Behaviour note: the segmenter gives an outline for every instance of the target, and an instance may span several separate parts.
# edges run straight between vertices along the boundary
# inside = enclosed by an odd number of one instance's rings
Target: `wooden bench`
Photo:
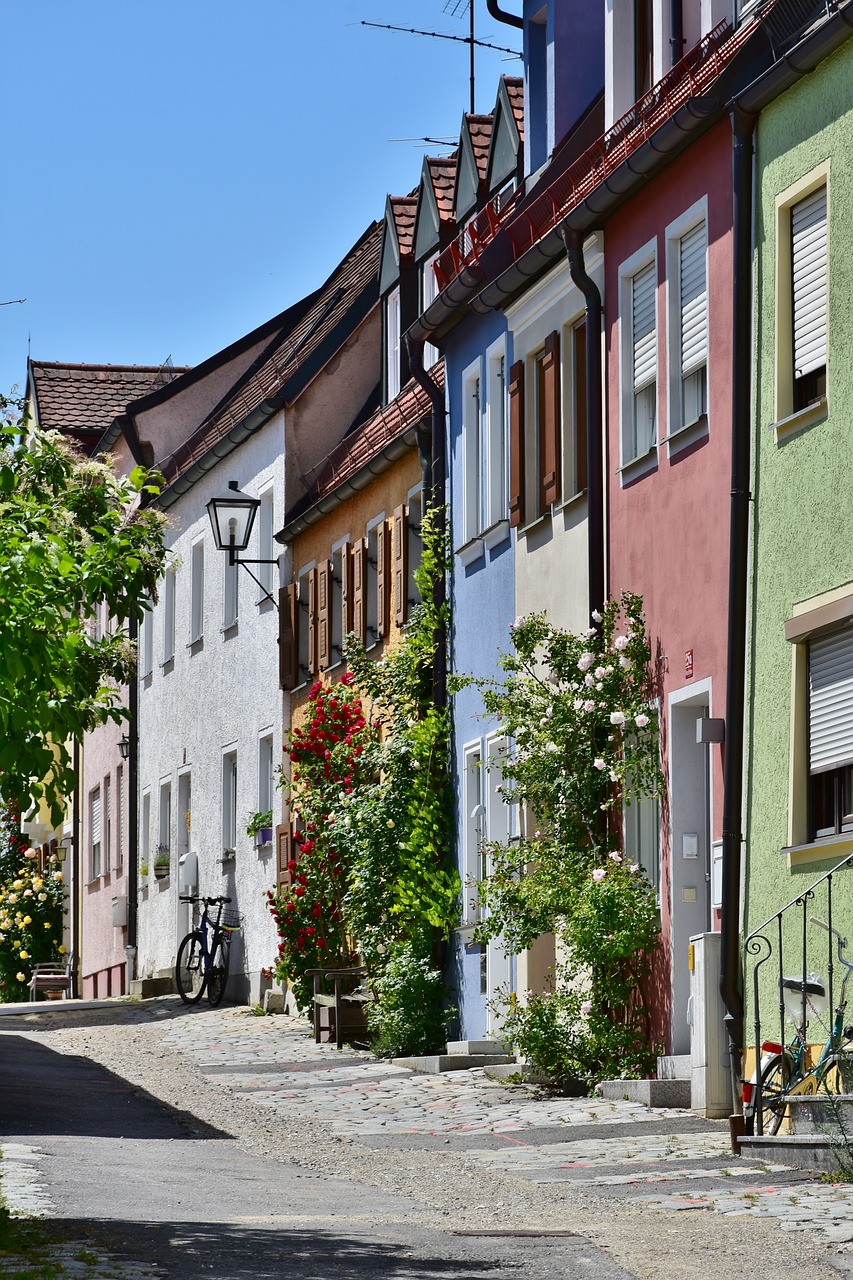
[[[375,999],[373,993],[361,987],[352,992],[344,991],[344,986],[366,977],[367,971],[363,966],[343,969],[308,969],[305,976],[312,977],[314,986],[313,1003],[313,1024],[316,1043],[328,1043],[334,1039],[337,1049],[342,1050],[345,1036],[362,1035],[367,1031],[366,1005]],[[331,993],[324,991],[323,986],[329,984],[333,987]]]
[[[30,993],[30,1001],[36,1000],[39,992],[49,993],[60,993],[64,999],[70,998],[73,992],[74,978],[74,956],[70,954],[66,963],[50,962],[41,962],[34,965],[28,986]]]

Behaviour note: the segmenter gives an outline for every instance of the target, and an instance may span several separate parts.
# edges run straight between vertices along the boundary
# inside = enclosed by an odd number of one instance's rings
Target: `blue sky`
[[[382,217],[386,193],[405,194],[417,184],[425,148],[389,139],[456,136],[468,99],[468,49],[464,45],[365,28],[360,19],[466,35],[469,21],[453,0],[330,0],[322,4],[282,0],[1,0],[0,37],[4,51],[4,104],[0,121],[7,182],[0,218],[0,302],[25,296],[25,305],[0,307],[0,391],[24,382],[29,337],[35,359],[120,364],[198,363],[318,286],[372,219]],[[477,55],[477,111],[492,110],[500,74],[520,75],[521,61],[480,49]],[[478,37],[520,49],[520,32],[490,20],[483,0],[475,0]]]

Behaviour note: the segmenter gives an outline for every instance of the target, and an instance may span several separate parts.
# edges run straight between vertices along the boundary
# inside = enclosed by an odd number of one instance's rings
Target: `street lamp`
[[[230,481],[227,493],[223,496],[212,498],[207,505],[215,545],[218,550],[228,552],[230,565],[278,565],[278,559],[248,560],[239,558],[239,553],[247,548],[250,540],[257,512],[261,504],[259,500],[241,492],[236,481]],[[262,590],[266,592],[277,609],[278,605],[272,596],[251,570],[247,568],[249,574]]]
[[[125,733],[119,741],[118,746],[119,752],[122,759],[127,760],[130,755],[130,749],[131,745],[129,737]]]

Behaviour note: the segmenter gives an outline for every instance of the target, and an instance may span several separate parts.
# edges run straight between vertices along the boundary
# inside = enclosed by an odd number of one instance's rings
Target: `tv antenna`
[[[13,305],[21,304],[26,302],[26,298],[22,298],[18,299],[10,300],[0,302],[0,306]]]

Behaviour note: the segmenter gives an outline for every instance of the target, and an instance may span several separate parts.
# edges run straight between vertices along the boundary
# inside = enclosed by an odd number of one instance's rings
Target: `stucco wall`
[[[755,325],[757,361],[753,491],[753,561],[748,702],[746,928],[753,928],[818,877],[831,864],[819,862],[819,850],[790,869],[782,850],[789,840],[792,650],[783,633],[795,604],[853,582],[853,547],[850,532],[853,509],[850,452],[850,423],[853,410],[853,376],[849,355],[853,342],[853,258],[848,250],[853,203],[853,41],[761,113],[756,132],[757,245]],[[778,440],[770,428],[775,416],[775,314],[776,197],[829,158],[828,207],[829,280],[828,417]],[[853,925],[853,907],[845,881],[835,904],[838,926],[848,933]]]
[[[112,898],[126,898],[128,891],[128,808],[130,801],[128,785],[128,762],[121,760],[117,749],[118,741],[126,729],[109,723],[87,734],[81,754],[80,796],[81,800],[81,880],[80,893],[82,925],[79,971],[83,998],[124,994],[127,927],[113,927]],[[90,797],[93,790],[99,787],[101,792],[102,816],[102,874],[95,878],[91,877],[91,826]],[[105,781],[110,778],[111,830],[110,848],[106,847]],[[122,820],[119,832],[119,784],[122,789]]]

